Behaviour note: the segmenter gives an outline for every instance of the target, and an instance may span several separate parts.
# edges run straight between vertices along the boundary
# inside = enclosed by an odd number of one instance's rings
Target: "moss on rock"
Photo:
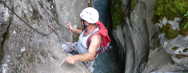
[[[114,28],[118,25],[120,25],[124,23],[124,13],[123,9],[122,0],[118,0],[114,1],[112,0],[112,5],[111,3],[112,6],[111,7],[112,21],[113,21],[112,24],[112,28]]]
[[[180,47],[172,47],[174,48],[170,48],[175,51],[176,50]]]
[[[165,37],[168,39],[172,39],[176,37],[177,37],[178,33],[179,34],[178,30],[176,30],[172,29],[172,28],[171,24],[167,24],[165,25],[161,28],[161,30],[164,34],[165,32]]]

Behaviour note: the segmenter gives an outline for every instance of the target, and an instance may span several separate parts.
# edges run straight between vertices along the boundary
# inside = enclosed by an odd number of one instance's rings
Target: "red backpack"
[[[108,34],[108,30],[107,29],[102,22],[97,22],[96,25],[98,26],[99,30],[97,33],[100,35],[101,35],[102,39],[102,41],[100,45],[100,49],[98,51],[97,49],[97,54],[100,54],[106,51],[109,47],[111,40]],[[90,36],[87,41],[87,46],[89,47],[90,42],[91,40],[91,36]]]

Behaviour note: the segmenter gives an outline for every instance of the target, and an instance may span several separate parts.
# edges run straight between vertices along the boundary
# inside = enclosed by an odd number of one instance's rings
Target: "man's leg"
[[[78,54],[78,51],[76,50],[75,43],[67,42],[64,44],[62,44],[63,51],[67,53],[69,53],[73,55]]]
[[[73,43],[69,42],[65,42],[67,43],[62,44],[63,51],[67,53],[69,53],[74,50],[73,47]]]

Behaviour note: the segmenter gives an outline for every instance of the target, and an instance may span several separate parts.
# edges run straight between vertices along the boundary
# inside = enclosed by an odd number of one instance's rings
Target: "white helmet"
[[[99,14],[97,10],[95,8],[91,7],[88,7],[83,10],[82,11],[80,14],[80,18],[88,22],[88,23],[92,23],[93,24],[99,21]]]

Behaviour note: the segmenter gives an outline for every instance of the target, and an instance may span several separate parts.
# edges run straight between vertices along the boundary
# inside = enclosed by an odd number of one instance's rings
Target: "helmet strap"
[[[84,24],[83,25],[83,30],[85,30],[86,29],[88,25]]]

